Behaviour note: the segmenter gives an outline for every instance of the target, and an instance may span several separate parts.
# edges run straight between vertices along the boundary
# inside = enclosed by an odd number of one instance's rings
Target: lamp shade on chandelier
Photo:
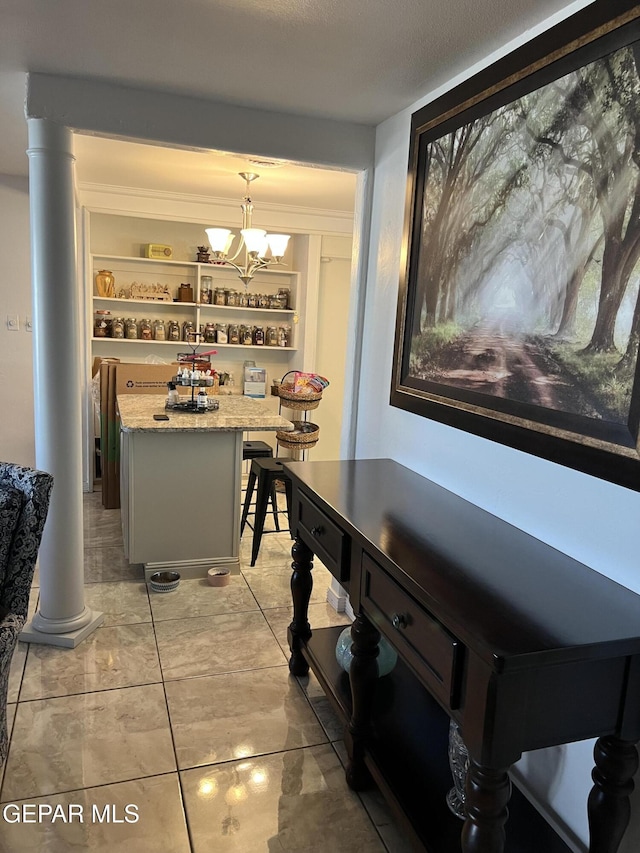
[[[264,230],[252,227],[253,204],[250,195],[250,184],[259,177],[256,173],[243,172],[239,175],[246,181],[246,192],[242,205],[242,221],[241,238],[236,253],[228,258],[235,236],[229,228],[205,228],[211,250],[212,263],[232,265],[246,286],[257,271],[266,267],[283,263],[283,259],[290,236],[283,234],[269,234]],[[244,263],[237,262],[244,248]]]

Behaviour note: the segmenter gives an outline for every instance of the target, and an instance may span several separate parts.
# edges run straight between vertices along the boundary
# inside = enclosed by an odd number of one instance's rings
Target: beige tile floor
[[[241,549],[242,572],[226,588],[213,588],[199,580],[183,580],[175,592],[161,596],[147,590],[141,566],[129,566],[124,558],[118,510],[103,510],[99,493],[85,496],[85,598],[88,605],[105,613],[105,623],[74,651],[19,643],[11,666],[9,696],[10,747],[0,791],[0,853],[108,853],[398,853],[410,850],[377,791],[356,795],[344,783],[342,729],[314,676],[298,680],[288,675],[286,629],[291,619],[289,538],[287,533],[265,535],[256,567],[249,568],[251,530],[247,527]],[[316,628],[349,622],[325,602],[330,573],[316,563],[309,622]],[[39,582],[36,573],[30,607],[36,608]]]

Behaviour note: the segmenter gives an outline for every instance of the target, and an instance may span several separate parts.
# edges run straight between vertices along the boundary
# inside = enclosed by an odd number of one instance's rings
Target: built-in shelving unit
[[[91,271],[91,302],[94,314],[97,310],[109,311],[111,320],[117,317],[168,321],[174,319],[182,325],[187,321],[192,322],[196,332],[207,323],[236,324],[250,326],[288,326],[288,346],[251,345],[208,341],[205,345],[235,351],[268,351],[271,356],[298,351],[296,337],[298,317],[296,306],[298,295],[299,273],[286,269],[269,269],[257,272],[247,288],[249,292],[274,296],[281,287],[289,288],[290,295],[290,308],[275,308],[221,305],[202,302],[203,278],[210,277],[212,281],[212,295],[216,288],[241,291],[243,287],[234,270],[220,265],[174,260],[162,260],[106,254],[93,254],[90,261]],[[92,336],[93,355],[105,356],[123,346],[142,345],[147,348],[172,346],[179,351],[188,341],[148,340]],[[173,301],[150,298],[129,298],[128,294],[133,284],[165,287]],[[106,297],[98,295],[95,284],[96,273],[107,268],[114,276],[115,297]],[[194,302],[177,301],[180,284],[188,284],[193,290]]]

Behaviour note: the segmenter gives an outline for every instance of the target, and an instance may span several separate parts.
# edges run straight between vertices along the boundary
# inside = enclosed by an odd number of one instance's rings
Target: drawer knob
[[[315,526],[313,527],[312,527],[310,532],[314,537],[318,537],[322,535],[324,531],[323,527],[321,526]]]
[[[392,623],[393,627],[397,630],[405,629],[408,625],[408,621],[405,615],[400,613],[395,613],[392,618]]]

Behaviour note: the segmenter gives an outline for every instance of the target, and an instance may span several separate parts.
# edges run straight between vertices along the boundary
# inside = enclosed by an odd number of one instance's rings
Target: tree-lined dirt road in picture
[[[440,351],[435,362],[426,361],[415,366],[412,372],[416,377],[463,389],[570,413],[610,420],[611,413],[591,395],[577,384],[575,377],[556,361],[542,339],[531,336],[520,336],[490,329],[477,328],[458,337]]]

